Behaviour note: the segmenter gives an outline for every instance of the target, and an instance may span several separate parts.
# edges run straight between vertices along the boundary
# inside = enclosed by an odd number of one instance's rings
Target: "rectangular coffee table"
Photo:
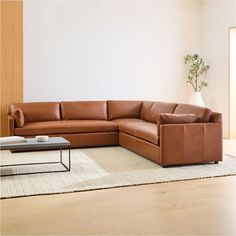
[[[50,173],[70,171],[71,167],[71,161],[70,146],[71,146],[70,142],[65,139],[61,137],[50,137],[48,141],[46,142],[39,142],[34,139],[36,138],[28,138],[27,137],[26,142],[10,144],[0,144],[0,149],[3,150],[9,150],[12,152],[34,151],[39,150],[47,150],[56,149],[60,150],[60,160],[55,162],[50,162],[28,163],[19,163],[4,165],[0,165],[1,170],[2,169],[8,167],[24,166],[29,165],[53,164],[61,163],[60,164],[65,168],[62,170],[43,171],[41,172],[26,172],[20,173],[6,174],[0,175],[0,177],[9,176],[19,175],[34,174]],[[67,165],[63,163],[63,154],[62,150],[64,149],[68,149],[68,167]]]

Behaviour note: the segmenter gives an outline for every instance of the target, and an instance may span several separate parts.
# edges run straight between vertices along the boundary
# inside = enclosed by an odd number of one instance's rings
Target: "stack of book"
[[[17,136],[10,136],[8,137],[0,137],[0,145],[3,144],[11,144],[24,142],[28,141],[23,137]]]

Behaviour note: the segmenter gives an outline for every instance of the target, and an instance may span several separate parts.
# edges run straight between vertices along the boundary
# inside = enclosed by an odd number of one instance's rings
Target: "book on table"
[[[0,144],[9,144],[20,143],[28,141],[23,137],[17,136],[10,136],[8,137],[0,137]]]

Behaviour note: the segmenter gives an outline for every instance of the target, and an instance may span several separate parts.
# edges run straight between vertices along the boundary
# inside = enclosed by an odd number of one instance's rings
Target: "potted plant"
[[[208,68],[209,70],[209,65],[206,65],[202,58],[197,54],[193,54],[193,55],[188,54],[185,58],[185,64],[189,64],[189,72],[188,77],[186,82],[190,84],[193,87],[194,91],[190,100],[190,103],[195,105],[204,106],[205,106],[203,100],[202,101],[201,91],[203,88],[208,86],[208,84],[206,80],[202,79],[200,79],[200,76],[207,72]]]

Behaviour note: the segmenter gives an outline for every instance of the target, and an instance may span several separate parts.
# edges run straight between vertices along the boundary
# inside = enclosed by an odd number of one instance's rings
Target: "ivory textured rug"
[[[213,164],[198,165],[164,168],[128,150],[121,147],[103,147],[101,148],[77,149],[72,149],[72,170],[69,172],[29,175],[6,177],[1,177],[1,198],[6,198],[26,196],[72,192],[127,186],[156,183],[203,178],[221,176],[236,175],[236,158],[225,155],[224,160],[217,165]],[[1,164],[23,162],[33,162],[54,161],[59,159],[59,151],[53,151],[30,152],[20,153],[11,153],[8,151],[1,151]],[[42,171],[62,168],[57,165],[40,165],[8,169],[3,171],[10,171],[11,173],[25,171]],[[64,154],[65,162],[67,159],[66,150]]]

